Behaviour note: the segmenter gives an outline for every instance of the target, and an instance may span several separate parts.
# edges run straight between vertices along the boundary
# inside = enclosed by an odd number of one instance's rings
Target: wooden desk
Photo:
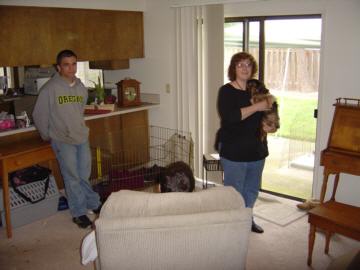
[[[10,238],[12,237],[12,231],[10,213],[9,183],[8,176],[9,173],[17,170],[25,168],[38,163],[45,162],[49,162],[49,168],[52,169],[51,160],[56,159],[55,154],[53,152],[50,144],[42,141],[41,139],[33,139],[31,140],[27,140],[17,143],[5,145],[6,146],[2,145],[0,149],[0,168],[2,180],[3,202],[5,210],[5,214],[7,237]]]
[[[309,211],[308,221],[310,225],[308,256],[307,264],[311,266],[312,260],[312,255],[315,238],[316,227],[318,227],[324,230],[326,234],[325,254],[328,254],[331,235],[335,232],[360,241],[360,207],[350,205],[337,202],[335,197],[341,173],[346,173],[360,176],[360,148],[358,143],[360,134],[360,99],[340,98],[336,100],[334,116],[329,136],[328,145],[326,149],[321,152],[321,156],[320,165],[324,166],[324,175],[320,197],[320,205]],[[326,196],[328,178],[330,174],[334,174],[335,178],[331,197],[329,201],[324,202]],[[346,181],[342,183],[347,185]]]

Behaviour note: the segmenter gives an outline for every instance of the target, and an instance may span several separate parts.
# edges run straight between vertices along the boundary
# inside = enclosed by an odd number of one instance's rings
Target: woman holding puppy
[[[251,102],[251,95],[246,89],[248,80],[253,78],[257,71],[257,64],[253,56],[245,52],[241,52],[232,56],[230,64],[228,68],[228,77],[230,82],[224,85],[219,89],[217,105],[219,114],[221,121],[221,126],[218,132],[216,146],[219,151],[224,172],[224,184],[227,186],[232,186],[243,196],[246,206],[252,209],[258,196],[265,159],[268,155],[267,140],[261,141],[259,134],[261,124],[266,132],[275,132],[272,127],[266,126],[262,121],[263,112],[270,109],[274,101],[272,98],[253,104]],[[262,233],[263,229],[259,226],[253,220],[251,228],[253,232]]]

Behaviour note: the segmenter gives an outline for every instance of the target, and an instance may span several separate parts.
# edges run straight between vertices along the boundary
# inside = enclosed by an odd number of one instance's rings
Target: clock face
[[[134,101],[136,99],[137,93],[135,88],[133,87],[127,87],[125,90],[124,97],[125,95],[125,98],[129,101]]]

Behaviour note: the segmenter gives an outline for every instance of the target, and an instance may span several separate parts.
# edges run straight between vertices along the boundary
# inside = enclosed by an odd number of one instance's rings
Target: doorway
[[[320,62],[321,30],[321,17],[317,15],[305,16],[285,16],[241,18],[227,18],[225,22],[224,35],[225,67],[227,67],[231,57],[235,53],[241,51],[248,51],[257,59],[259,66],[258,78],[263,81],[272,94],[276,96],[279,105],[280,119],[280,129],[274,134],[268,135],[268,145],[270,154],[266,160],[261,189],[274,194],[295,199],[306,199],[311,197],[312,191],[316,129],[316,111],[318,100],[318,93]],[[227,81],[226,76],[224,71],[224,81]]]

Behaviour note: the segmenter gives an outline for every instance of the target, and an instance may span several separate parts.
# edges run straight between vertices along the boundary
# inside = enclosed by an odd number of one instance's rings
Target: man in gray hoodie
[[[53,149],[56,155],[64,181],[65,189],[71,214],[73,217],[73,222],[83,229],[93,224],[87,216],[88,209],[98,212],[101,206],[99,195],[93,191],[88,179],[89,179],[91,171],[91,154],[88,139],[89,130],[85,123],[83,115],[84,111],[84,107],[87,101],[88,91],[79,78],[75,76],[77,69],[77,56],[72,50],[64,50],[58,53],[56,61],[58,73],[53,77],[42,87],[33,111],[33,120],[43,140],[50,140]]]

